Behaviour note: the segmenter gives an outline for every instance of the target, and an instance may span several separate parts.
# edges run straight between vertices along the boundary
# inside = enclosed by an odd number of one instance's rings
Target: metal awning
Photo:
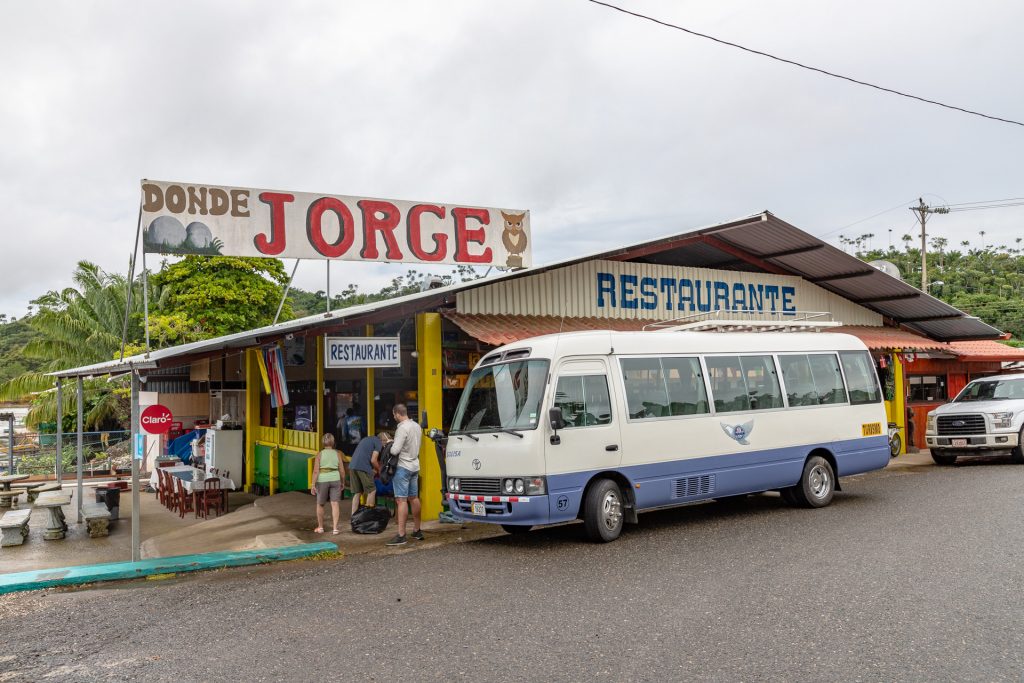
[[[999,330],[881,271],[766,212],[744,218],[616,249],[591,254],[382,301],[342,309],[329,314],[319,314],[256,329],[105,362],[50,373],[59,378],[126,373],[133,370],[163,368],[172,360],[181,361],[277,341],[291,334],[315,331],[318,335],[416,312],[453,307],[456,293],[509,280],[535,275],[592,260],[614,260],[796,275],[931,338],[943,341],[999,338]],[[602,329],[634,329],[635,321],[594,318],[582,321],[583,325],[600,324]],[[566,318],[554,332],[571,324]]]

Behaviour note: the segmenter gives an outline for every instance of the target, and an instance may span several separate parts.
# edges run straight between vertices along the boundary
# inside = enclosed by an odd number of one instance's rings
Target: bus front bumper
[[[549,495],[532,496],[493,496],[447,493],[449,509],[459,520],[491,523],[530,526],[546,524],[551,522],[549,511]]]

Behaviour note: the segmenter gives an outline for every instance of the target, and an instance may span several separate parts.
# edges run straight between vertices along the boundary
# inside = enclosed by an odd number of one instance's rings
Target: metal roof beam
[[[905,323],[915,323],[933,321],[937,321],[955,319],[959,319],[965,317],[961,312],[956,314],[948,314],[924,317],[906,318],[900,318],[898,322]]]
[[[860,299],[856,299],[850,300],[856,304],[861,304],[879,303],[897,301],[912,299],[920,297],[922,295],[919,291],[914,293],[875,297]]]
[[[792,272],[785,269],[775,264],[770,263],[755,255],[712,235],[701,235],[701,241],[734,257],[751,265],[758,267],[767,272],[780,275],[792,275]]]
[[[828,282],[836,280],[849,279],[868,276],[877,273],[882,272],[872,268],[871,270],[858,271],[813,278],[808,278],[808,281],[812,283],[817,283]]]
[[[822,243],[813,245],[796,248],[760,255],[760,258],[765,259],[779,258],[789,256],[796,255],[818,250],[824,248],[825,244]]]

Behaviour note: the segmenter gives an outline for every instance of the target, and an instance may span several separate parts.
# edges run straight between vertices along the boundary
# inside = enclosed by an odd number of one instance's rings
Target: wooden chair
[[[161,504],[170,509],[170,499],[173,493],[170,489],[170,484],[168,481],[168,474],[161,469],[157,469],[158,485],[157,487],[158,499]]]
[[[176,496],[177,509],[180,517],[184,518],[186,512],[194,511],[195,507],[193,503],[193,496],[187,492],[181,479],[175,477],[174,482],[176,486]]]
[[[203,481],[202,491],[197,495],[196,506],[196,511],[197,518],[201,514],[204,518],[208,517],[211,508],[219,513],[222,509],[226,509],[226,492],[221,488],[220,479],[211,477]]]

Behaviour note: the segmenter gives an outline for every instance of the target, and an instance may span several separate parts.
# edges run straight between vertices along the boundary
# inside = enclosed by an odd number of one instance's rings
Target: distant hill
[[[11,322],[4,319],[0,320],[0,384],[24,373],[39,370],[42,366],[42,361],[27,359],[20,353],[25,344],[40,336],[28,325],[29,315]]]

